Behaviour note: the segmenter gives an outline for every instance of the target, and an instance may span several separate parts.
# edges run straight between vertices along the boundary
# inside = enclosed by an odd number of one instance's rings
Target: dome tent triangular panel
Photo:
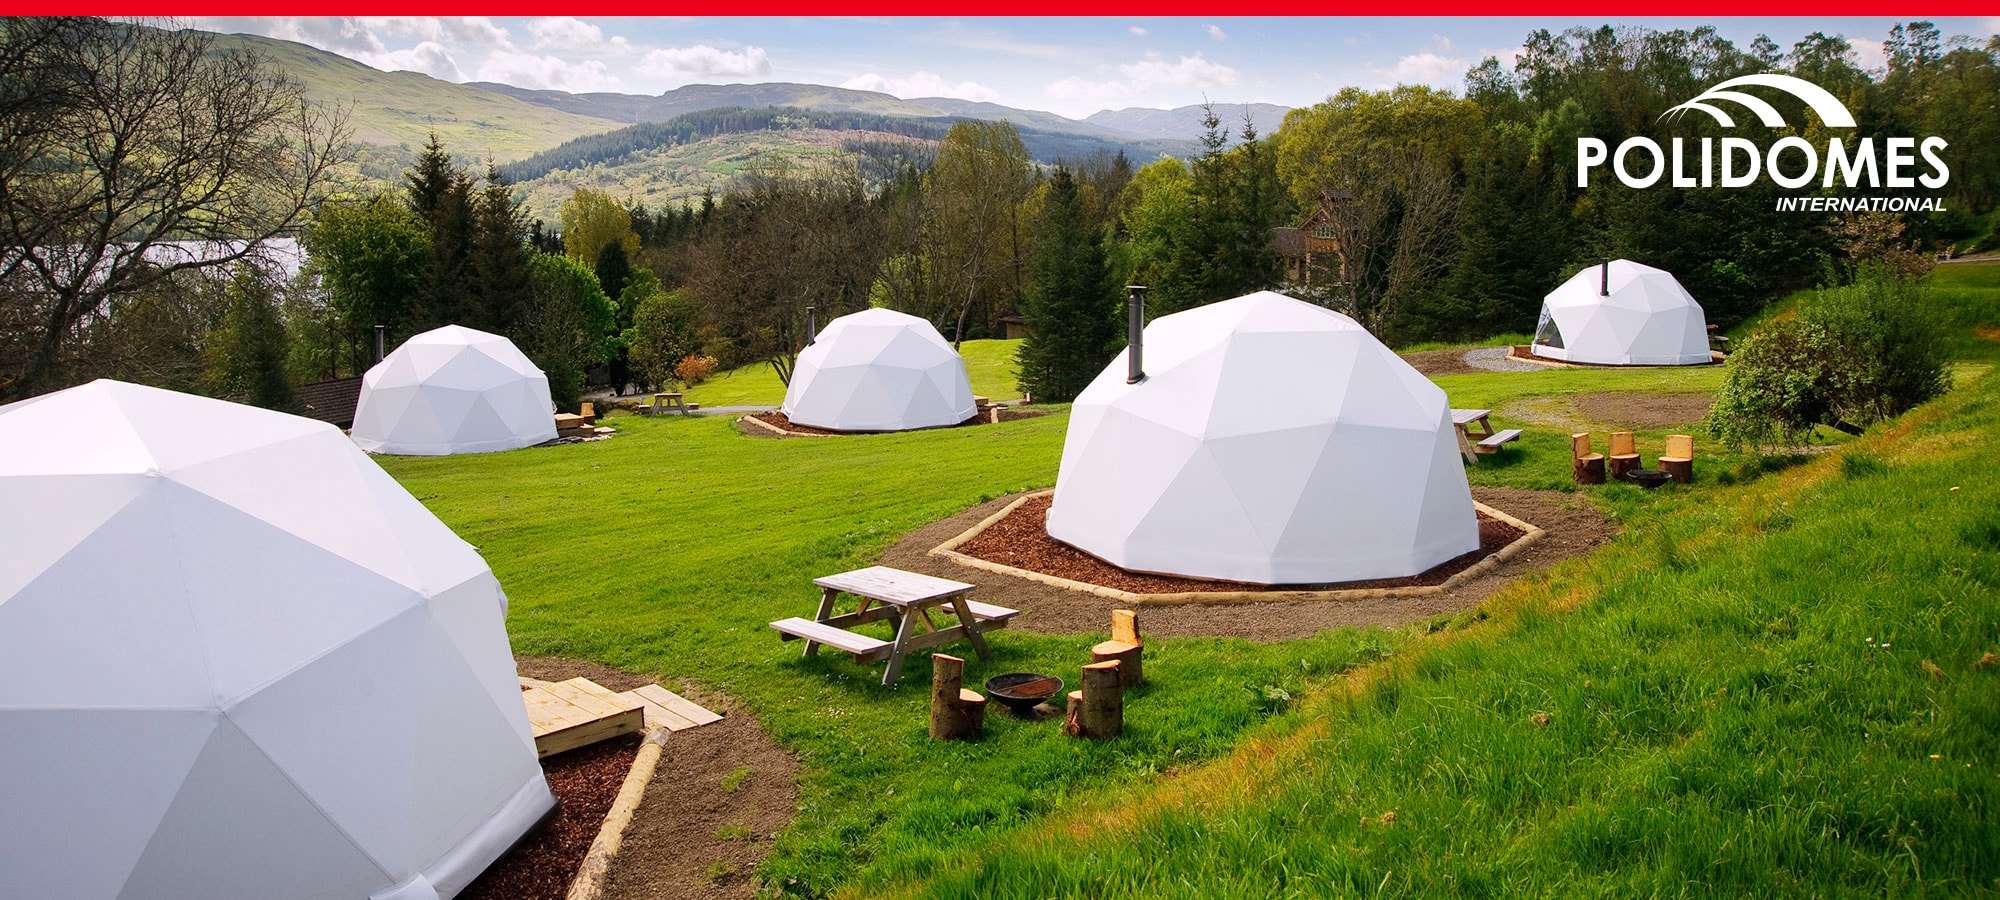
[[[1670,272],[1622,259],[1584,268],[1544,298],[1532,354],[1561,361],[1602,365],[1698,365],[1712,362],[1702,308]]]
[[[1130,385],[1122,353],[1076,398],[1047,525],[1048,535],[1128,570],[1264,584],[1315,584],[1412,575],[1479,547],[1477,522],[1443,391],[1344,315],[1271,292],[1262,292],[1159,318],[1145,330],[1145,379]]]
[[[368,452],[402,455],[444,455],[501,451],[530,446],[557,438],[547,377],[507,338],[450,324],[412,337],[365,374],[352,430],[353,441]]]
[[[496,703],[496,687],[516,678],[504,631],[505,598],[483,561],[330,424],[168,391],[103,381],[0,408],[0,446],[62,448],[78,438],[47,422],[103,416],[88,432],[126,431],[159,453],[139,472],[115,458],[99,472],[45,474],[34,453],[0,455],[0,499],[35,494],[16,487],[49,478],[122,504],[43,505],[41,519],[80,515],[93,525],[81,539],[35,542],[23,533],[40,522],[0,518],[0,543],[20,550],[3,564],[31,574],[0,583],[0,785],[0,868],[11,891],[39,898],[205,897],[222,900],[452,896],[553,807],[520,702]],[[395,536],[394,547],[357,533],[377,530]],[[104,809],[120,810],[116,828],[106,827]]]
[[[837,318],[828,324],[798,356],[781,411],[794,423],[836,431],[865,432],[897,431],[957,425],[977,413],[963,360],[927,320],[877,307]]]

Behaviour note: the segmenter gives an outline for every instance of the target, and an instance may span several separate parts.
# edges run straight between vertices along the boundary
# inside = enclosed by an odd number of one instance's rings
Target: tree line
[[[1152,316],[1274,288],[1348,313],[1392,345],[1531,331],[1542,296],[1578,267],[1619,256],[1672,270],[1724,326],[1797,286],[1845,282],[1865,256],[1912,255],[1989,227],[2000,163],[2000,40],[1947,39],[1922,21],[1894,28],[1881,71],[1863,71],[1845,39],[1814,33],[1785,50],[1762,38],[1741,49],[1709,29],[1604,28],[1532,33],[1511,65],[1489,58],[1469,72],[1463,94],[1422,87],[1350,89],[1291,113],[1275,135],[1209,114],[1196,153],[1141,162],[1103,149],[1038,163],[1019,129],[1005,122],[954,121],[933,141],[915,135],[851,142],[842,157],[760,161],[722,193],[659,210],[582,188],[564,204],[557,224],[525,220],[505,166],[463,171],[434,139],[395,189],[331,200],[327,173],[302,156],[258,186],[295,184],[296,206],[264,204],[277,228],[301,231],[311,259],[301,279],[273,290],[277,316],[238,317],[247,331],[282,326],[293,381],[357,373],[371,360],[373,326],[386,325],[392,341],[448,321],[509,335],[545,370],[562,401],[574,401],[590,374],[619,387],[665,385],[713,368],[768,362],[786,379],[808,324],[874,305],[925,317],[955,342],[1028,330],[1021,352],[1022,388],[1054,400],[1071,398],[1123,344],[1123,285],[1148,284]],[[1952,168],[1949,209],[1884,223],[1777,212],[1771,180],[1729,190],[1671,185],[1632,189],[1603,174],[1578,187],[1576,140],[1720,136],[1717,123],[1662,114],[1722,80],[1756,71],[1790,73],[1824,86],[1855,112],[1858,136],[1944,136]],[[185,315],[139,314],[123,283],[69,323],[57,346],[87,346],[91,329],[153,317],[190,324],[193,346],[221,333],[222,301]],[[1772,97],[1789,126],[1734,128],[1762,148],[1791,134],[1820,138],[1825,128],[1786,98]],[[43,376],[45,386],[116,368],[102,360]],[[10,316],[26,291],[16,266],[6,270]],[[701,118],[715,128],[745,124],[745,110]],[[11,184],[59,178],[27,166]],[[27,358],[14,344],[0,344],[0,364]],[[24,26],[9,25],[9,57]]]

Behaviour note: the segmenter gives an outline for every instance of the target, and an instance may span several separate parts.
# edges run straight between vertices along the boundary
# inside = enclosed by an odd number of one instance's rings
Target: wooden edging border
[[[775,436],[784,437],[835,437],[841,435],[807,432],[793,431],[779,427],[759,419],[754,415],[746,415],[736,420],[739,426],[753,426]]]
[[[1225,604],[1285,601],[1346,601],[1402,598],[1442,594],[1470,579],[1486,574],[1543,538],[1546,530],[1475,500],[1475,509],[1523,531],[1523,535],[1440,584],[1416,587],[1289,591],[1225,591],[1207,592],[1135,593],[1018,568],[960,553],[957,549],[1017,509],[1029,499],[1052,494],[1052,489],[1024,494],[962,533],[931,549],[928,554],[968,566],[1136,605]]]
[[[665,743],[670,733],[665,727],[650,729],[646,735],[616,797],[573,880],[567,895],[567,900],[599,900],[603,896],[611,865],[622,846],[623,835],[635,813],[654,774]]]

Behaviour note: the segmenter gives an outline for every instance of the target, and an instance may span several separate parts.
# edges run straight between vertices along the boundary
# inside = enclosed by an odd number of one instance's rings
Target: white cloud
[[[1221,27],[1211,24],[1204,26],[1204,30],[1211,39],[1220,42],[1226,42],[1230,39],[1228,35]]]
[[[625,37],[617,36],[606,39],[601,28],[570,16],[536,18],[525,26],[532,40],[532,48],[538,50],[548,49],[596,55],[625,55],[633,50]]]
[[[1455,49],[1454,44],[1447,36],[1441,35],[1434,35],[1434,40],[1438,46],[1444,53],[1452,53]]]
[[[1885,45],[1883,41],[1864,38],[1849,38],[1848,40],[1855,55],[1857,65],[1866,70],[1872,70],[1886,67],[1887,61]]]
[[[1392,68],[1371,67],[1372,71],[1380,75],[1393,78],[1397,84],[1425,84],[1440,87],[1455,87],[1459,85],[1465,71],[1470,67],[1463,59],[1442,56],[1434,52],[1426,51],[1401,57]]]
[[[595,60],[571,62],[549,55],[538,55],[508,50],[496,50],[488,55],[478,72],[478,80],[499,82],[527,88],[557,90],[572,92],[617,91],[621,86],[620,80],[611,74],[602,62]]]
[[[358,54],[358,58],[366,64],[387,71],[402,70],[416,72],[446,81],[461,82],[468,80],[447,48],[433,41],[424,41],[411,48],[388,52]]]
[[[1146,58],[1138,62],[1119,65],[1118,69],[1135,88],[1142,89],[1155,85],[1194,86],[1225,86],[1235,84],[1240,76],[1235,69],[1205,60],[1200,54],[1179,57],[1178,61],[1169,63],[1158,53],[1149,53]]]
[[[1000,97],[998,91],[971,81],[952,84],[934,73],[918,71],[905,78],[889,78],[873,73],[858,76],[840,84],[844,88],[880,92],[907,99],[917,97],[943,97],[992,103]]]
[[[1495,58],[1505,68],[1511,70],[1516,64],[1520,56],[1526,51],[1521,45],[1507,48],[1499,49],[1480,48],[1477,55],[1482,60],[1489,57]]]
[[[1147,36],[1150,32],[1145,28],[1138,26],[1130,26],[1128,29],[1128,33],[1135,36]]]
[[[490,46],[510,50],[513,45],[508,31],[484,16],[462,17],[413,16],[394,16],[390,17],[361,17],[358,21],[371,32],[394,37],[416,38],[422,41],[450,42],[456,45]]]
[[[747,46],[740,51],[728,51],[705,45],[696,45],[691,47],[659,49],[649,53],[635,69],[638,73],[671,78],[712,77],[747,77],[767,75],[773,70],[768,55],[761,47]]]

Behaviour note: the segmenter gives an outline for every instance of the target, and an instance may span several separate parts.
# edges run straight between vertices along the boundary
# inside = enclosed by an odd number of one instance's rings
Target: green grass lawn
[[[1521,580],[1473,613],[1396,630],[1339,630],[1276,645],[1217,639],[1150,640],[1147,689],[1128,708],[1128,734],[1105,744],[1067,740],[1053,726],[990,716],[986,738],[966,745],[929,742],[922,663],[893,691],[837,653],[805,661],[764,624],[812,609],[811,577],[867,564],[898,535],[997,495],[1054,482],[1066,414],[982,427],[808,441],[747,438],[723,418],[620,418],[616,440],[467,457],[382,459],[385,467],[490,561],[511,599],[509,627],[516,651],[585,657],[733,698],[801,760],[801,813],[757,872],[769,895],[1257,897],[1342,895],[1973,894],[2000,890],[1999,669],[1973,665],[2000,644],[2000,500],[1990,450],[2000,439],[2000,383],[1976,366],[1948,398],[1811,462],[1731,455],[1703,445],[1697,486],[1651,493],[1616,484],[1585,491],[1625,532],[1597,554]],[[1578,392],[1712,390],[1722,370],[1572,370],[1439,377],[1454,405],[1506,409]],[[1570,490],[1567,432],[1530,425],[1524,440],[1471,470],[1474,483]],[[1046,636],[1011,630],[993,634],[994,660],[969,662],[968,682],[1023,668],[1072,676],[1096,635]],[[987,394],[1012,344],[968,341]],[[1974,274],[1959,289],[1975,323],[2000,291]],[[704,405],[778,401],[775,378],[759,392],[694,394]],[[1649,458],[1661,434],[1640,434]]]
[[[687,400],[707,407],[748,405],[777,406],[783,402],[786,388],[769,364],[757,363],[720,374],[685,391]],[[1021,397],[1016,381],[1015,353],[1021,342],[1017,339],[966,340],[959,349],[965,359],[970,383],[975,395],[989,398],[997,402]]]

